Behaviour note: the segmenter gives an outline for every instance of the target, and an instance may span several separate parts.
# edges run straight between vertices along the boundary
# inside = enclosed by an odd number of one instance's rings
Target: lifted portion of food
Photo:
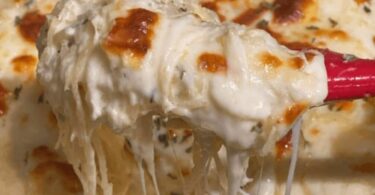
[[[177,1],[127,0],[109,2],[104,0],[72,0],[60,2],[48,20],[38,44],[40,55],[37,76],[45,90],[45,95],[52,107],[61,129],[59,142],[81,181],[85,194],[94,194],[99,186],[104,194],[112,194],[112,186],[106,173],[107,165],[102,153],[98,152],[103,147],[102,143],[92,139],[92,134],[99,129],[108,128],[125,136],[141,170],[145,162],[157,194],[159,193],[158,182],[155,173],[154,141],[156,133],[172,123],[179,128],[193,129],[194,138],[192,150],[194,158],[193,172],[184,178],[182,193],[216,191],[221,193],[236,194],[251,181],[246,175],[250,150],[255,150],[265,154],[273,150],[275,142],[286,134],[302,112],[311,106],[322,104],[327,95],[327,80],[323,55],[316,50],[294,51],[281,45],[265,31],[252,29],[231,23],[220,23],[214,14],[196,4]],[[215,170],[223,176],[214,184],[207,182],[207,172],[212,168],[210,161],[215,160]],[[196,188],[195,181],[205,183]],[[156,139],[164,140],[163,136]]]

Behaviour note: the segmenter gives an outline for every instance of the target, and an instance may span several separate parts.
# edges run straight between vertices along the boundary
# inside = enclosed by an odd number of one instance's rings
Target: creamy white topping
[[[46,90],[47,97],[59,119],[67,128],[71,128],[71,139],[89,139],[91,130],[104,123],[116,131],[120,131],[131,138],[137,128],[136,120],[151,113],[173,118],[181,118],[197,129],[214,132],[228,148],[228,166],[236,169],[228,169],[229,185],[229,193],[234,195],[238,192],[245,175],[248,157],[246,150],[267,139],[271,136],[273,140],[285,134],[295,117],[288,120],[284,118],[285,113],[295,105],[307,106],[321,104],[327,93],[326,75],[322,56],[319,52],[310,51],[314,56],[310,62],[303,52],[292,51],[280,45],[267,33],[228,23],[222,24],[217,23],[215,18],[209,19],[210,13],[194,5],[172,2],[166,3],[147,0],[109,1],[63,0],[49,19],[47,27],[39,44],[40,60],[38,67],[38,78]],[[139,31],[147,37],[133,37],[127,40],[111,40],[117,38],[114,29],[117,25],[128,35],[129,27]],[[94,192],[92,183],[83,188],[86,193]],[[140,17],[127,21],[127,17],[132,17],[136,9]],[[136,45],[150,38],[150,44]],[[263,131],[253,130],[260,125]],[[129,45],[137,47],[122,47],[132,41]],[[86,153],[91,160],[94,154]],[[92,163],[85,172],[92,170]],[[90,177],[95,177],[94,170]]]

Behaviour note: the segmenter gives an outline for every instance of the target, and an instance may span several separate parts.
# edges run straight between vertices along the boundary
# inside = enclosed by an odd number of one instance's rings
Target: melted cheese
[[[302,127],[304,144],[301,145],[297,175],[293,184],[292,194],[372,194],[374,183],[373,178],[370,173],[358,172],[358,167],[371,167],[368,163],[372,158],[373,151],[372,134],[374,128],[373,121],[368,119],[373,117],[374,109],[370,100],[357,100],[320,108],[315,108],[307,112]],[[219,1],[212,1],[217,7],[216,11],[223,17],[227,19],[254,27],[265,29],[271,33],[279,42],[291,48],[321,47],[342,53],[349,53],[366,58],[374,58],[375,53],[373,41],[374,29],[374,1],[346,1],[344,5],[341,0],[326,0],[308,1],[312,4],[299,13],[308,17],[287,23],[278,23],[273,20],[273,9],[268,9],[262,12],[253,12],[261,7],[258,1]],[[256,181],[260,187],[259,194],[276,194],[285,193],[284,184],[287,172],[280,170],[288,170],[288,164],[284,162],[290,155],[290,150],[284,150],[285,157],[278,160],[266,158],[263,168],[262,178]],[[266,7],[274,8],[271,0],[266,2]],[[237,7],[238,3],[248,2],[248,4]],[[295,0],[290,2],[294,4],[305,1]],[[235,18],[242,18],[242,21],[236,21]],[[242,17],[246,15],[253,17],[250,18]],[[245,20],[255,18],[257,20]],[[249,160],[254,164],[254,160]],[[353,172],[353,163],[355,168]]]
[[[83,1],[62,1],[48,22],[48,30],[44,32],[39,46],[41,59],[38,68],[38,77],[46,91],[47,97],[53,108],[64,131],[59,140],[82,181],[85,193],[90,194],[95,192],[97,183],[94,146],[90,141],[92,132],[102,123],[126,135],[131,139],[136,138],[135,132],[142,131],[142,125],[153,123],[149,118],[143,124],[141,117],[153,113],[173,118],[181,118],[200,131],[212,132],[214,136],[209,139],[202,139],[212,143],[219,138],[228,149],[228,192],[233,195],[240,191],[240,187],[248,182],[245,173],[249,148],[266,141],[268,147],[276,139],[285,134],[296,114],[291,119],[283,117],[294,104],[312,105],[321,104],[327,93],[326,78],[322,55],[316,52],[314,57],[310,63],[304,53],[292,51],[280,45],[269,35],[263,31],[255,30],[232,24],[218,24],[214,18],[206,20],[209,14],[193,6],[186,8],[177,3],[159,3],[155,1],[119,1],[104,5]],[[154,165],[152,152],[153,145],[146,146],[142,140],[148,136],[140,136],[138,151],[132,150],[148,165],[151,176],[156,174],[152,172]],[[252,131],[260,122],[268,125],[262,132]],[[264,57],[263,53],[271,53],[273,57]],[[204,167],[209,167],[210,157]],[[211,157],[217,149],[208,153]],[[263,151],[270,151],[266,146]],[[109,184],[102,184],[103,189]]]
[[[26,63],[16,66],[11,62],[24,56],[37,57],[36,49],[19,34],[19,29],[15,24],[28,12],[37,10],[42,14],[50,12],[54,6],[55,0],[5,0],[0,2],[0,27],[0,64],[1,72],[0,76],[1,86],[1,115],[0,122],[3,126],[0,132],[0,143],[2,150],[0,163],[1,171],[0,194],[20,194],[31,193],[51,187],[56,191],[67,194],[64,189],[56,190],[61,187],[47,183],[31,190],[25,188],[26,179],[19,174],[26,175],[22,170],[31,171],[35,162],[24,155],[41,145],[48,145],[51,149],[55,143],[57,131],[54,116],[50,113],[48,105],[37,103],[43,100],[39,87],[34,85],[35,81],[29,78],[33,68]],[[371,156],[375,151],[373,146],[374,110],[372,101],[360,101],[338,103],[328,107],[316,108],[308,112],[304,118],[303,139],[298,168],[292,190],[293,194],[372,194],[374,183],[372,178],[373,166]],[[259,0],[218,1],[202,0],[204,6],[217,12],[219,17],[197,8],[194,12],[206,20],[215,21],[219,19],[262,28],[266,27],[277,40],[291,48],[299,48],[308,46],[327,47],[338,52],[349,53],[368,58],[374,57],[375,52],[373,20],[374,1],[348,1],[343,4],[338,0],[322,0],[314,1],[314,5],[302,10],[303,20],[297,20],[286,25],[274,22],[272,14],[272,4]],[[194,188],[197,194],[203,194],[202,188],[211,193],[221,193],[227,188],[225,171],[226,163],[225,151],[223,147],[217,152],[221,142],[211,136],[184,134],[187,125],[171,125],[171,120],[161,132],[154,129],[152,141],[154,146],[156,174],[161,194],[184,193],[183,188]],[[113,188],[113,194],[141,194],[140,175],[132,154],[126,150],[135,150],[130,148],[123,151],[124,138],[113,134],[109,130],[98,128],[92,136],[93,141],[103,143],[103,148],[98,144],[94,149],[101,162],[96,164],[104,179],[97,180],[100,186],[104,186],[107,194]],[[249,177],[254,178],[251,183],[245,177],[241,184],[249,183],[242,188],[255,194],[275,194],[284,193],[284,184],[287,174],[281,170],[288,170],[288,163],[285,163],[291,152],[290,148],[282,150],[284,154],[279,159],[257,156],[250,158]],[[211,143],[215,140],[215,147],[202,145],[191,147],[193,138],[204,140],[199,142]],[[55,169],[53,163],[50,163],[46,176],[51,173],[57,180],[60,176],[59,169]],[[150,179],[145,173],[146,191],[150,194],[155,193]],[[205,63],[202,70],[218,70],[216,63]],[[281,64],[271,57],[268,65]],[[208,180],[202,179],[202,173],[207,173]],[[106,172],[113,177],[106,181]],[[83,154],[78,150],[75,154],[79,157]],[[151,156],[145,153],[139,159]],[[27,168],[21,168],[27,159]],[[169,133],[172,128],[177,133]],[[143,150],[149,148],[138,145]],[[308,62],[311,55],[306,55]],[[206,158],[199,158],[200,154]],[[283,146],[292,146],[289,143]],[[267,147],[272,150],[274,146]],[[259,125],[254,130],[259,130]]]

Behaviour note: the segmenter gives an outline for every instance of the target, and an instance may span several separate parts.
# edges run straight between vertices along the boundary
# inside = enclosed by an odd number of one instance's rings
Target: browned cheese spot
[[[310,62],[314,59],[315,55],[315,53],[310,52],[306,52],[305,55],[307,61]]]
[[[51,193],[52,189],[47,189],[55,186],[58,184],[69,193],[77,193],[82,192],[82,186],[71,165],[63,162],[53,161],[48,161],[39,164],[32,170],[30,174],[34,180],[38,188],[45,189],[41,192],[47,193]]]
[[[3,116],[7,113],[8,109],[7,100],[6,100],[9,93],[7,89],[0,83],[0,117]]]
[[[278,23],[286,23],[295,22],[303,18],[304,17],[306,8],[311,4],[314,3],[312,0],[277,0],[275,1],[274,20]]]
[[[291,150],[292,146],[291,140],[292,136],[292,131],[289,131],[285,136],[278,141],[277,141],[275,146],[276,152],[276,158],[279,160],[283,157]]]
[[[307,107],[307,105],[302,103],[298,103],[291,106],[286,110],[284,114],[283,121],[284,122],[288,125],[291,125],[296,119]]]
[[[290,49],[294,50],[311,49],[315,48],[314,46],[309,43],[303,42],[291,42],[284,40],[280,39],[279,43],[289,48]]]
[[[314,128],[310,130],[310,134],[313,136],[318,136],[320,134],[320,130],[316,128]]]
[[[367,163],[360,164],[352,166],[351,169],[354,171],[367,174],[375,174],[375,163],[371,162],[367,162]]]
[[[288,64],[291,68],[295,69],[299,69],[303,67],[304,63],[304,62],[301,58],[297,57],[294,57],[288,60]]]
[[[355,106],[356,105],[352,102],[354,101],[341,101],[334,104],[334,110],[339,111],[348,112],[352,112],[354,110]]]
[[[261,63],[266,66],[273,67],[271,68],[276,68],[280,67],[283,63],[277,56],[275,56],[268,52],[263,52],[265,53],[261,53],[260,58]]]
[[[39,146],[33,150],[31,154],[33,158],[34,158],[39,161],[47,161],[56,160],[58,159],[58,155],[54,152],[50,150],[47,146]]]
[[[197,62],[199,70],[204,71],[211,73],[222,72],[226,72],[227,68],[227,62],[224,56],[222,55],[211,53],[204,53],[198,58],[198,62]]]
[[[50,11],[51,13],[54,7],[54,4],[52,3],[47,3],[46,5],[45,3],[44,9],[48,12],[50,13]]]
[[[158,21],[158,14],[141,8],[130,10],[127,17],[120,17],[115,19],[115,22],[113,27],[106,38],[104,42],[104,47],[109,51],[116,54],[121,54],[126,51],[131,53],[135,57],[141,58],[145,56],[147,52],[152,46],[152,40],[154,33],[154,27]]]
[[[183,168],[181,171],[182,176],[186,177],[190,175],[191,173],[190,169],[188,168]]]
[[[320,29],[315,32],[315,34],[318,36],[327,37],[331,39],[336,40],[344,41],[349,39],[349,37],[346,32],[345,32],[341,30],[328,30]]]
[[[176,139],[177,138],[177,134],[175,130],[171,129],[168,129],[168,139],[171,140]]]
[[[369,2],[369,0],[355,0],[355,2],[359,5]]]
[[[46,20],[46,16],[45,16],[41,14],[37,11],[33,11],[25,14],[21,19],[18,25],[18,27],[19,31],[24,39],[30,42],[35,43],[39,35],[41,27],[42,27]]]
[[[183,136],[181,142],[185,142],[187,140],[194,135],[193,134],[193,133],[191,129],[185,129],[183,133]]]
[[[24,55],[16,57],[12,61],[13,69],[16,73],[27,74],[31,76],[31,78],[34,74],[37,62],[37,58],[33,56],[29,55]]]
[[[246,25],[250,25],[254,23],[257,20],[264,14],[266,10],[264,7],[260,6],[259,8],[253,9],[255,8],[250,8],[245,11],[235,18],[234,17],[233,22],[240,24]]]
[[[184,136],[189,137],[193,135],[193,134],[191,129],[187,129],[185,130],[184,131]]]
[[[216,1],[212,1],[214,2],[205,2],[201,3],[201,6],[211,10],[215,12],[218,16],[221,21],[225,21],[225,16],[224,16],[219,12],[219,8],[217,4],[218,2]]]

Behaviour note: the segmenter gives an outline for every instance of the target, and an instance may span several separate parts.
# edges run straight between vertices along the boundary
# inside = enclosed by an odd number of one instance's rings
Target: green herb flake
[[[13,93],[14,95],[15,100],[18,100],[19,98],[19,96],[22,90],[22,85],[20,86],[15,88]]]
[[[269,22],[267,20],[263,20],[263,19],[259,21],[256,25],[257,28],[262,29],[267,29],[268,27]]]
[[[308,26],[305,28],[308,30],[318,30],[319,28],[319,27],[312,25]]]
[[[164,145],[164,147],[168,147],[169,145],[168,136],[166,134],[162,134],[158,136],[158,141]]]
[[[357,59],[358,58],[354,55],[350,54],[344,54],[343,56],[343,60],[345,63],[353,61]]]
[[[331,18],[329,18],[329,22],[330,22],[332,28],[336,27],[338,24],[339,23],[335,20]]]
[[[371,9],[367,6],[365,5],[363,8],[364,11],[369,14],[371,13]]]
[[[39,104],[44,102],[44,93],[40,94],[37,101]]]
[[[16,16],[14,22],[15,25],[18,26],[20,24],[21,20],[20,16]]]
[[[193,146],[189,147],[186,149],[185,150],[186,153],[191,153],[192,151],[192,147]]]
[[[25,2],[24,6],[27,7],[31,7],[34,3],[35,0],[27,0],[29,1]]]
[[[258,122],[257,125],[253,126],[251,130],[251,132],[261,133],[262,131],[263,124],[260,122]]]

